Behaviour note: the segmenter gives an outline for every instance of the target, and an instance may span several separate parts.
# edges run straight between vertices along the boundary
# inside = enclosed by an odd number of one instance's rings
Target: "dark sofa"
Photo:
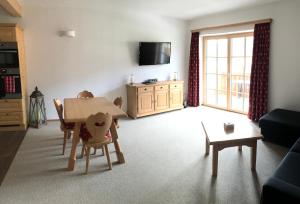
[[[291,147],[300,136],[300,112],[293,111],[281,109],[275,109],[270,112],[262,117],[259,121],[259,126],[261,129],[261,133],[264,137],[264,140],[270,141],[287,147]]]
[[[285,157],[281,162],[277,169],[274,173],[263,186],[261,197],[261,204],[285,203],[292,204],[300,204],[300,139],[298,139]]]

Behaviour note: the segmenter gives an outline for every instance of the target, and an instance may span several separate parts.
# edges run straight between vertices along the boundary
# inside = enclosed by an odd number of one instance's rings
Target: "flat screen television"
[[[170,63],[171,51],[171,42],[140,42],[139,45],[139,64],[140,66],[145,65],[151,65],[168,64]]]

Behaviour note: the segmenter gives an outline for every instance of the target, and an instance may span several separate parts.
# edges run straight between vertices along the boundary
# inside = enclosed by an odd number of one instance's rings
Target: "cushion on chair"
[[[84,141],[88,141],[90,137],[91,139],[92,137],[92,136],[89,132],[85,124],[86,123],[82,124],[81,123],[80,134],[81,135],[79,135],[82,140]],[[111,139],[112,137],[110,131],[108,131],[105,137],[108,139]]]

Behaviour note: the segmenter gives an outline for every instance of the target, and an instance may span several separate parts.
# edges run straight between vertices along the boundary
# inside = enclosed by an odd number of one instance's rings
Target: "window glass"
[[[253,53],[253,39],[254,39],[252,35],[251,37],[247,37],[246,40],[246,56],[251,57]]]
[[[219,38],[217,47],[218,51],[218,57],[227,57],[228,48],[227,46],[228,44],[227,39],[220,39]]]
[[[207,93],[207,104],[212,105],[216,105],[217,103],[217,97],[216,90],[208,90]]]
[[[232,60],[232,72],[231,70],[232,75],[243,75],[244,73],[244,62],[245,58],[241,57],[233,57]]]
[[[207,74],[207,89],[217,89],[217,75],[213,74]]]
[[[240,34],[228,35],[212,37],[207,37],[206,42],[206,49],[204,53],[206,57],[205,64],[205,72],[204,76],[206,81],[204,94],[204,104],[233,111],[247,113],[249,108],[249,99],[250,81],[252,61],[253,43],[253,36],[248,33],[242,33]]]
[[[227,74],[228,70],[228,58],[218,58],[218,66],[217,64],[218,68],[218,74]]]
[[[217,40],[208,40],[207,43],[207,56],[210,57],[217,57]]]
[[[207,73],[216,73],[217,71],[217,58],[208,57],[207,59],[207,63],[206,67]]]
[[[238,38],[232,38],[231,41],[231,50],[232,54],[230,54],[234,57],[244,56],[245,54],[245,39],[244,37],[240,37]]]

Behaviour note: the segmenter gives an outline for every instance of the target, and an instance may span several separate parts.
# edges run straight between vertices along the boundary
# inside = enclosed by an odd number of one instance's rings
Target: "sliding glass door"
[[[212,36],[204,37],[204,45],[203,52],[204,56],[203,65],[203,78],[204,86],[203,91],[204,105],[215,107],[236,112],[247,113],[248,109],[250,75],[252,59],[253,33],[244,33],[240,34],[234,34],[218,36]]]

